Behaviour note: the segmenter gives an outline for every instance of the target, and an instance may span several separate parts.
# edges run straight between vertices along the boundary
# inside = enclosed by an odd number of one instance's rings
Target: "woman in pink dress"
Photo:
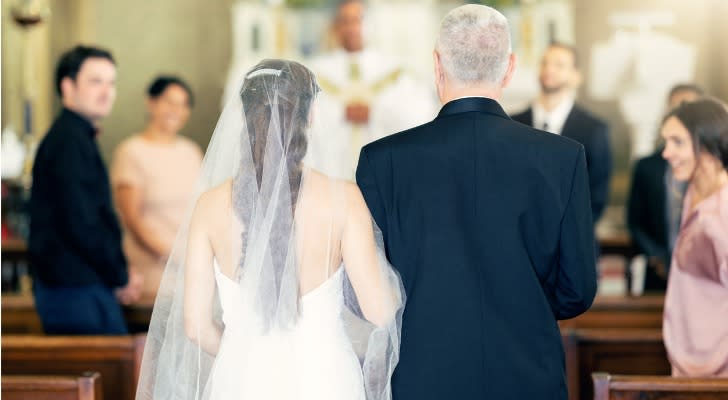
[[[728,376],[728,110],[724,104],[712,99],[703,99],[690,103],[684,103],[669,113],[664,120],[661,132],[666,144],[663,154],[677,179],[690,182],[683,205],[681,228],[673,254],[665,302],[663,326],[664,341],[672,367],[672,376]]]
[[[125,231],[123,246],[130,269],[141,273],[144,279],[142,298],[148,300],[156,295],[163,270],[177,232],[189,205],[202,160],[202,154],[198,146],[189,139],[180,136],[179,132],[188,120],[193,102],[192,92],[187,84],[179,78],[162,76],[156,79],[149,87],[147,104],[149,116],[148,122],[143,131],[124,140],[117,148],[111,170],[111,179],[115,199]]]

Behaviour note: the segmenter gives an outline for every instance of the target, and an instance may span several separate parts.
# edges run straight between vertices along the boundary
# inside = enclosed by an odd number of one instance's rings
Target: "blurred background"
[[[28,201],[33,183],[31,177],[36,148],[62,108],[53,80],[59,56],[80,43],[110,50],[117,64],[116,100],[110,115],[102,120],[97,141],[107,168],[112,173],[124,143],[142,135],[163,112],[154,112],[146,92],[151,82],[161,75],[180,76],[190,87],[177,115],[190,111],[190,92],[195,96],[189,119],[179,117],[172,138],[187,137],[204,152],[226,99],[235,93],[247,70],[264,58],[290,58],[314,68],[324,92],[319,95],[319,105],[331,92],[328,80],[340,83],[338,97],[326,100],[333,111],[319,115],[348,120],[324,139],[357,137],[367,125],[373,133],[386,134],[411,126],[375,125],[377,119],[423,118],[430,121],[436,114],[432,53],[440,21],[449,10],[467,2],[452,0],[367,0],[361,27],[365,50],[376,49],[368,65],[377,79],[362,83],[364,76],[338,47],[343,41],[333,23],[338,0],[0,0],[0,114],[2,177],[2,283],[2,348],[3,392],[6,374],[70,374],[99,370],[103,376],[104,398],[131,400],[156,291],[122,307],[128,331],[140,336],[90,340],[86,337],[44,342],[43,331],[34,292],[43,278],[30,270],[27,246],[29,224]],[[575,46],[582,78],[575,102],[609,125],[610,144],[599,150],[613,159],[607,206],[595,228],[602,248],[599,263],[599,294],[590,311],[579,317],[561,322],[570,399],[593,399],[591,372],[604,371],[614,374],[669,375],[671,371],[661,333],[668,258],[660,259],[640,249],[639,231],[631,239],[625,218],[635,162],[659,149],[657,130],[667,109],[668,92],[675,84],[694,83],[710,95],[728,102],[728,0],[486,0],[475,2],[495,7],[509,19],[517,71],[501,102],[511,116],[529,107],[540,94],[539,72],[543,55],[552,41]],[[663,210],[677,197],[665,162],[654,156],[663,169],[641,178],[652,185],[635,185],[641,192],[643,208],[658,215],[651,222],[663,227],[660,237],[667,248],[671,212],[661,216],[654,203],[663,202]],[[149,171],[167,170],[165,178],[138,185],[139,193],[149,193],[150,186],[166,194],[160,182],[195,176],[168,162],[163,165],[147,152],[143,158]],[[352,173],[361,143],[351,139],[353,151],[336,152],[341,173]],[[127,213],[149,205],[176,211],[175,204],[151,198],[126,207]],[[147,270],[161,272],[167,257],[160,250]],[[720,323],[726,318],[701,307],[694,313]],[[131,261],[134,253],[127,251],[129,272],[148,261],[137,254],[138,265]],[[154,222],[149,213],[137,212],[137,227]],[[109,189],[118,194],[123,185],[103,185],[92,196]],[[41,207],[60,204],[52,194]],[[199,159],[185,155],[178,160],[180,165]],[[118,213],[124,221],[120,197],[115,197]],[[124,225],[126,238],[140,236]],[[159,232],[149,228],[147,237],[160,238]],[[144,279],[153,283],[154,272]],[[350,25],[359,27],[358,16]],[[67,317],[77,313],[54,313]],[[189,204],[180,194],[180,204]]]
[[[16,204],[6,195],[32,183],[28,180],[33,151],[61,107],[53,85],[55,63],[61,53],[79,43],[96,45],[110,49],[118,65],[117,98],[111,115],[104,120],[99,142],[107,164],[120,140],[142,129],[146,121],[145,86],[160,73],[183,76],[195,92],[196,104],[182,134],[194,140],[204,151],[225,98],[246,70],[264,57],[284,57],[305,61],[334,47],[330,28],[335,2],[330,0],[203,1],[195,0],[2,0],[2,83],[3,181],[19,185],[3,185],[4,229],[12,229],[19,238],[28,234],[21,218],[12,213]],[[499,9],[509,18],[518,65],[515,79],[502,100],[508,113],[525,109],[540,90],[537,77],[541,54],[552,40],[576,45],[584,79],[576,101],[609,123],[615,166],[612,177],[608,208],[598,226],[600,237],[625,236],[624,209],[633,160],[652,152],[668,89],[675,83],[692,82],[702,86],[708,94],[728,100],[728,45],[725,39],[728,35],[728,1],[722,0],[516,0],[480,1]],[[409,73],[428,87],[432,87],[432,50],[439,21],[448,10],[465,2],[454,1],[414,0],[369,0],[364,26],[364,42],[399,61]],[[15,160],[22,153],[23,162]]]

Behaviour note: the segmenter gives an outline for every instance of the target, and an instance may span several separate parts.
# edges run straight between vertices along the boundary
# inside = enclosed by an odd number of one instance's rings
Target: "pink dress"
[[[683,210],[681,230],[673,254],[664,309],[663,332],[665,344],[672,367],[672,376],[688,376],[693,377],[716,376],[728,377],[728,183],[717,192],[702,201],[691,211]],[[693,188],[689,187],[684,204],[689,205],[693,194]]]
[[[178,137],[173,143],[167,144],[153,143],[138,135],[134,135],[123,141],[116,150],[111,171],[111,180],[114,187],[125,184],[133,186],[142,191],[142,218],[151,230],[171,248],[179,227],[191,203],[195,183],[198,177],[202,160],[202,154],[198,146],[188,138]],[[166,261],[166,256],[160,258],[146,249],[136,237],[127,231],[124,236],[123,245],[129,268],[141,273],[144,278],[143,297],[155,297]]]

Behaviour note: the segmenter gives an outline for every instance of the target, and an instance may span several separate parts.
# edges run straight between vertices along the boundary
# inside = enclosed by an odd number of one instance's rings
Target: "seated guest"
[[[684,103],[669,113],[663,122],[661,135],[665,142],[664,157],[669,164],[675,179],[688,182],[682,213],[682,224],[673,253],[664,308],[663,335],[674,376],[728,376],[728,110],[724,104],[712,99],[702,99],[694,102]]]
[[[134,275],[128,276],[126,261],[121,248],[121,232],[112,203],[107,172],[97,145],[96,137],[99,122],[110,113],[115,97],[115,63],[110,53],[98,48],[78,46],[63,54],[58,64],[55,82],[63,107],[39,146],[33,168],[33,183],[31,193],[29,250],[30,262],[33,269],[35,305],[45,332],[49,334],[125,334],[127,329],[119,302],[130,303],[138,297],[140,285]]]
[[[202,154],[198,146],[190,140],[178,134],[188,120],[193,102],[193,95],[188,85],[178,77],[158,77],[149,87],[147,105],[149,120],[143,131],[124,140],[117,149],[111,171],[113,191],[125,231],[124,249],[131,270],[139,272],[144,278],[142,294],[144,298],[155,297],[163,270],[177,232],[191,198],[202,161]]]
[[[679,230],[682,202],[686,186],[685,182],[676,181],[661,154],[663,150],[661,145],[656,152],[637,161],[634,170],[627,208],[627,223],[631,237],[638,251],[647,258],[647,268],[645,272],[644,291],[664,291],[667,283],[667,274],[673,247]],[[680,84],[671,89],[668,99],[668,109],[670,110],[687,101],[694,101],[704,93],[699,87],[689,84]]]

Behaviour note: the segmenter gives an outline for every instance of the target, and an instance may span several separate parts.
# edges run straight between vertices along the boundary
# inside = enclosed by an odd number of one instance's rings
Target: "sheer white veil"
[[[385,259],[381,234],[367,210],[369,221],[358,231],[367,233],[368,237],[352,247],[374,255],[354,259],[342,248],[350,219],[360,194],[353,184],[329,178],[305,166],[309,127],[316,114],[314,101],[319,89],[313,74],[301,64],[284,60],[264,60],[247,73],[239,93],[223,110],[208,147],[189,212],[178,234],[162,278],[150,324],[137,391],[137,399],[196,399],[215,398],[215,375],[228,344],[235,344],[236,359],[225,361],[225,374],[245,380],[252,367],[253,353],[264,338],[294,332],[302,315],[302,267],[322,271],[322,282],[328,282],[339,266],[344,270],[341,288],[345,306],[340,316],[348,342],[358,358],[367,399],[391,399],[390,380],[398,359],[404,294],[400,278]],[[227,302],[240,302],[242,306],[222,310],[220,279],[237,287],[241,295]],[[278,371],[275,380],[278,385],[291,387],[286,398],[299,398],[295,376]],[[319,269],[310,260],[318,260],[309,250],[319,244],[326,250]],[[358,284],[363,279],[368,280],[366,285]]]

